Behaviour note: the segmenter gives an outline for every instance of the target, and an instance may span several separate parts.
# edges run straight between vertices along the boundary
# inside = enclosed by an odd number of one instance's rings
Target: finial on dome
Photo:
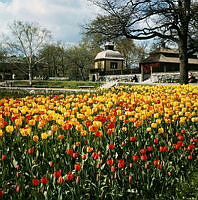
[[[114,50],[114,43],[112,42],[106,42],[105,46],[105,50]]]

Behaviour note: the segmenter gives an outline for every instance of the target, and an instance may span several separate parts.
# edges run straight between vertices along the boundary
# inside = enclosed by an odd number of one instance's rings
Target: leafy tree
[[[140,44],[142,45],[137,45],[133,40],[126,38],[120,38],[115,41],[116,47],[118,50],[123,56],[125,60],[125,67],[128,69],[135,68],[139,65],[139,61],[140,62],[144,59],[147,54],[146,53],[146,45]]]
[[[102,50],[94,43],[93,44],[93,40],[87,37],[84,37],[80,42],[79,44],[72,46],[63,46],[65,45],[59,43],[55,44],[46,45],[40,52],[40,57],[44,59],[44,63],[45,61],[47,68],[46,66],[48,76],[66,76],[70,78],[71,79],[82,80],[86,80],[88,79],[89,69],[93,64],[94,66],[94,59],[97,53]]]
[[[50,37],[50,32],[47,30],[34,23],[18,21],[14,21],[11,25],[9,25],[10,31],[11,29],[12,36],[7,43],[9,47],[11,52],[16,55],[23,57],[25,62],[26,62],[27,66],[28,67],[24,66],[25,67],[23,72],[28,74],[29,78],[29,82],[30,86],[32,85],[33,73],[34,70],[37,63],[39,63],[42,59],[38,58],[38,55],[39,51],[47,41]]]
[[[81,43],[73,47],[66,50],[66,58],[70,65],[69,70],[69,76],[72,77],[75,73],[76,79],[86,80],[88,79],[89,69],[93,64],[94,66],[94,57],[96,56],[91,46],[90,47],[86,40],[82,41],[81,42]]]
[[[66,56],[65,55],[65,50],[64,46],[60,43],[55,43],[57,44],[47,44],[40,50],[39,55],[40,58],[43,58],[43,60],[46,65],[46,73],[48,77],[53,76],[57,77],[58,76],[65,76],[65,72],[67,68],[66,64],[65,63]]]
[[[167,42],[171,41],[178,46],[180,62],[180,84],[188,84],[188,56],[194,53],[198,50],[198,5],[197,1],[189,0],[117,0],[89,0],[103,9],[104,13],[97,16],[97,18],[90,23],[84,26],[86,34],[102,34],[107,39],[125,37],[131,39],[144,40],[157,37],[162,39]]]
[[[7,56],[8,53],[6,48],[4,46],[3,48],[3,43],[1,43],[0,46],[0,61],[4,60]]]

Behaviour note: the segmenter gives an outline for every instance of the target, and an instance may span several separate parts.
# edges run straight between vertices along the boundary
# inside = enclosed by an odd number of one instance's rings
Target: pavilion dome
[[[119,51],[109,50],[105,50],[103,51],[98,53],[95,58],[95,61],[98,60],[104,59],[109,60],[113,60],[111,59],[116,60],[124,60],[124,59],[120,52]]]
[[[95,61],[103,59],[101,60],[124,60],[124,59],[120,52],[119,51],[115,51],[114,48],[114,44],[111,42],[106,42],[105,46],[105,50],[101,52],[99,52],[95,58]]]

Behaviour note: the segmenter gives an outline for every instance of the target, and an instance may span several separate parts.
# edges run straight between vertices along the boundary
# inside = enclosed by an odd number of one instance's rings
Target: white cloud
[[[0,2],[0,25],[1,23],[0,33],[4,32],[4,33],[8,34],[7,24],[11,23],[15,20],[19,20],[33,22],[38,22],[42,26],[46,28],[51,31],[53,35],[55,40],[59,41],[60,40],[65,42],[72,43],[78,42],[81,38],[79,32],[80,34],[80,29],[79,25],[83,24],[94,18],[94,15],[98,12],[98,8],[94,7],[93,5],[89,4],[87,0],[13,0],[6,2]]]

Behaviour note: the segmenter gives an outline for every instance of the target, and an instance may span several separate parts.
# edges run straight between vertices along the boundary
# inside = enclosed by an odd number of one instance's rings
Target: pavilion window
[[[111,62],[110,64],[110,68],[113,69],[117,69],[118,65],[119,64],[115,62]]]

